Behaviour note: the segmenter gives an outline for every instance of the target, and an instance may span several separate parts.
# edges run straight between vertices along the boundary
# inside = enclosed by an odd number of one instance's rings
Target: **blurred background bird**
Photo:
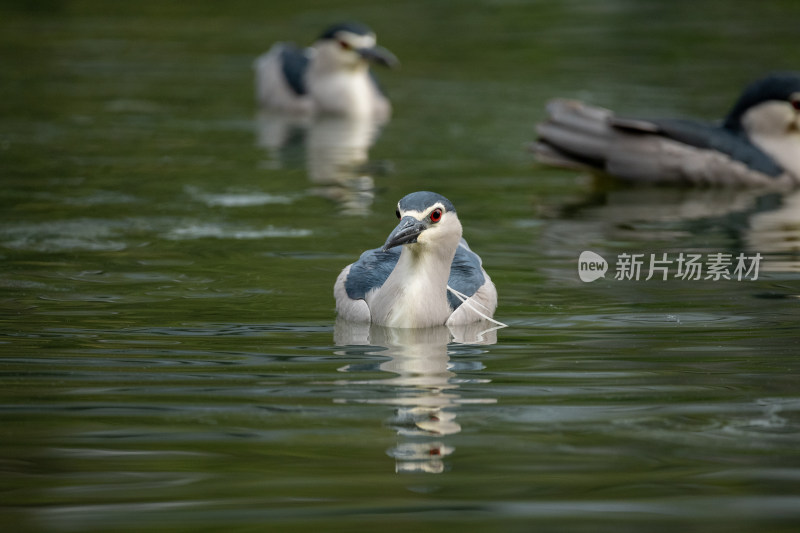
[[[719,124],[685,119],[641,119],[619,117],[612,111],[573,100],[557,99],[548,103],[546,120],[537,126],[538,141],[531,147],[540,162],[561,167],[599,170],[631,182],[654,182],[696,184],[793,187],[800,184],[800,72],[772,73],[753,82],[745,88],[725,119]]]
[[[365,25],[354,22],[348,22],[333,25],[323,32],[310,48],[300,48],[291,43],[278,42],[254,61],[256,80],[256,100],[262,108],[297,114],[321,114],[366,117],[376,120],[387,120],[391,114],[391,104],[371,72],[370,65],[375,64],[391,67],[399,65],[397,58],[388,50],[377,45],[376,34]]]

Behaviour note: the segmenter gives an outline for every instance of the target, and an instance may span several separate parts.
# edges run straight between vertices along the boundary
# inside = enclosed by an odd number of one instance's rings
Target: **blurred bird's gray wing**
[[[345,289],[348,297],[353,300],[364,299],[367,293],[372,290],[381,287],[394,269],[400,256],[401,249],[397,247],[384,251],[380,249],[376,249],[365,251],[356,262],[351,265],[345,284]]]
[[[305,72],[307,71],[310,59],[307,50],[298,47],[291,43],[283,43],[280,52],[282,71],[286,81],[294,93],[300,96],[306,95],[307,91],[305,84]]]
[[[473,296],[481,286],[485,285],[486,279],[483,272],[481,259],[478,255],[471,251],[466,242],[462,239],[458,247],[451,267],[450,276],[448,282],[449,287],[463,294],[467,297]],[[456,296],[452,292],[448,291],[447,295],[450,306],[455,310],[461,305],[462,301]]]
[[[655,134],[692,146],[702,149],[714,150],[727,155],[733,159],[742,163],[754,170],[772,177],[779,177],[785,170],[767,154],[750,142],[747,138],[721,127],[697,121],[677,119],[628,119],[614,116],[611,120],[611,125],[621,130],[632,132]]]

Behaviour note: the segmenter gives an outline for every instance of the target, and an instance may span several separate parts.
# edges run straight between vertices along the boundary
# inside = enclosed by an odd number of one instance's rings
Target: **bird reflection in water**
[[[314,185],[309,190],[310,194],[327,198],[337,203],[345,214],[368,214],[374,199],[374,173],[384,171],[383,165],[369,162],[369,150],[378,137],[384,122],[368,116],[333,116],[325,115],[310,117],[286,115],[263,109],[257,116],[257,144],[269,153],[269,168],[280,168],[304,161],[309,181]]]
[[[800,191],[796,191],[781,198],[779,206],[772,210],[757,212],[750,217],[748,227],[744,234],[744,241],[748,249],[765,254],[767,258],[761,270],[777,272],[800,272]]]
[[[461,426],[456,420],[458,407],[466,403],[496,403],[496,399],[480,398],[462,398],[458,388],[465,383],[489,383],[486,379],[458,378],[457,371],[473,372],[484,368],[483,364],[471,357],[466,360],[459,360],[459,356],[480,354],[484,351],[478,346],[496,344],[496,328],[484,322],[454,327],[443,326],[427,328],[390,328],[367,324],[356,324],[339,319],[335,327],[335,344],[345,347],[368,346],[375,349],[365,353],[388,358],[381,363],[364,365],[356,364],[343,366],[340,371],[350,373],[382,371],[393,375],[387,378],[360,380],[342,380],[340,384],[349,387],[365,385],[386,387],[387,394],[378,397],[336,401],[391,405],[395,407],[394,413],[385,423],[398,434],[397,444],[388,450],[387,454],[395,459],[395,470],[399,473],[423,472],[428,473],[441,473],[447,469],[446,458],[456,450],[448,441],[447,437],[461,432]],[[338,353],[344,355],[355,353],[346,348]]]
[[[773,191],[756,188],[707,188],[621,187],[608,190],[599,190],[576,201],[565,204],[555,209],[549,206],[543,208],[541,215],[549,220],[541,236],[546,249],[592,250],[598,242],[623,242],[646,245],[645,252],[655,241],[674,242],[677,249],[684,250],[691,246],[693,236],[722,231],[734,239],[736,248],[748,254],[761,253],[760,272],[800,272],[800,191]]]

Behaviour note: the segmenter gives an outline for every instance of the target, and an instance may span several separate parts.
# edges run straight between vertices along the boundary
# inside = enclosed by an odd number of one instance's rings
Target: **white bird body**
[[[378,90],[366,67],[343,71],[327,72],[323,71],[317,72],[312,65],[307,74],[309,86],[309,93],[316,109],[322,114],[343,115],[357,117],[374,117],[384,119],[388,118],[391,112],[391,106]]]

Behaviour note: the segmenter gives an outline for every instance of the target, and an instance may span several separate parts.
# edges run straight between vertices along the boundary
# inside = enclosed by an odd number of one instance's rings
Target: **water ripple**
[[[245,240],[269,238],[289,238],[306,237],[312,235],[312,231],[308,229],[300,229],[281,227],[277,227],[270,225],[259,229],[244,227],[237,227],[226,224],[216,223],[201,223],[197,222],[181,227],[174,228],[163,235],[165,239],[176,240],[185,240],[209,238]]]

